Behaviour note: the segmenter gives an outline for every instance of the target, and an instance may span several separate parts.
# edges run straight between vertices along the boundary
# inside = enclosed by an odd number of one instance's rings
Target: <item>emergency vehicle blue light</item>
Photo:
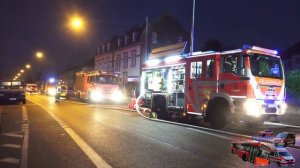
[[[55,79],[53,78],[49,78],[49,82],[51,83],[55,82]]]
[[[242,47],[243,50],[252,49],[252,46],[250,45],[243,45],[243,49]]]

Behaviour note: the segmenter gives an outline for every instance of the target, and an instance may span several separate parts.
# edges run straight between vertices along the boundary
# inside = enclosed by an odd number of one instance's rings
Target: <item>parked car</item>
[[[274,162],[275,163],[279,166],[283,166],[281,165],[288,166],[294,166],[295,164],[295,158],[288,152],[286,148],[280,147],[276,147],[276,148],[270,151],[270,162]]]
[[[295,133],[289,132],[281,132],[283,133],[279,133],[273,140],[273,144],[277,146],[283,146],[285,147],[289,145],[295,145],[296,140],[296,136]]]
[[[259,133],[259,136],[263,137],[268,136],[273,136],[273,131],[271,130],[261,130],[263,131],[259,131],[258,135]]]

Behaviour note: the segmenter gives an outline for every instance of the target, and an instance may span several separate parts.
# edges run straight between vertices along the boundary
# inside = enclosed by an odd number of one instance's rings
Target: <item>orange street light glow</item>
[[[44,54],[41,52],[37,52],[36,55],[36,57],[40,59],[41,58],[42,58]]]
[[[31,67],[30,63],[29,65],[28,63],[25,67],[28,69],[32,68]]]
[[[24,70],[22,69],[19,71],[22,73],[24,73]]]

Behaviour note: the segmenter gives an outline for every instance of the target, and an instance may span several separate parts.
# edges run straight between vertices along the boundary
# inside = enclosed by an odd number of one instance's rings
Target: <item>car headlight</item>
[[[54,88],[48,88],[48,95],[53,96],[57,95],[56,94],[56,89]]]
[[[121,91],[120,90],[117,90],[113,91],[111,99],[118,102],[119,100],[120,102],[123,98],[123,95]]]
[[[258,117],[261,115],[261,111],[262,111],[260,106],[258,102],[254,99],[247,99],[244,103],[244,108],[245,110],[247,115]]]
[[[98,102],[102,100],[103,98],[102,91],[98,89],[96,90],[92,90],[90,94],[90,99],[93,101]]]

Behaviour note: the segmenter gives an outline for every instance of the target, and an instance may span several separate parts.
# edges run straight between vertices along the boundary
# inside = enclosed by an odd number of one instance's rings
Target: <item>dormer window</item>
[[[108,44],[107,42],[107,50],[110,51],[111,47],[110,41]]]
[[[122,47],[121,46],[122,41],[121,40],[123,39],[119,38],[118,39],[118,47]]]
[[[105,52],[105,44],[103,44],[102,47],[102,52]]]
[[[129,42],[129,39],[128,35],[125,35],[125,44],[126,46]]]
[[[132,35],[132,42],[136,42],[137,40],[137,32],[133,32]]]

